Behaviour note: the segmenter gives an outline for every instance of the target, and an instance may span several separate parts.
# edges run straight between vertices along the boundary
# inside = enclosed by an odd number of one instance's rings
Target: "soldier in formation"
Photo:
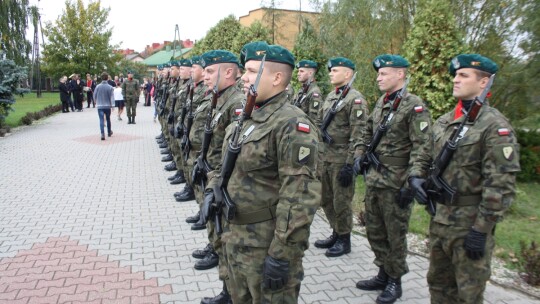
[[[317,71],[318,65],[316,62],[309,60],[302,60],[297,63],[297,79],[302,85],[301,89],[297,93],[293,99],[293,104],[303,110],[314,123],[318,127],[320,124],[320,115],[319,110],[322,108],[323,100],[322,94],[316,82],[315,75]]]

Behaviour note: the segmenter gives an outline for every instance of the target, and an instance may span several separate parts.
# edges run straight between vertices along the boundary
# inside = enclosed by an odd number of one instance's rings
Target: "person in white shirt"
[[[123,113],[124,107],[124,98],[122,94],[122,88],[119,86],[118,86],[114,88],[115,107],[119,108],[118,109],[118,120],[120,121],[122,120],[121,115]]]

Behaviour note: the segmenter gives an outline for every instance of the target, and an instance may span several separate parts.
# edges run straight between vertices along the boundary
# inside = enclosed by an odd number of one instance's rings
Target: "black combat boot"
[[[132,124],[136,124],[135,120],[135,116],[132,116]]]
[[[372,279],[357,281],[356,286],[358,289],[371,291],[374,290],[384,290],[386,287],[388,279],[388,276],[385,271],[383,267],[379,267],[379,272],[377,276],[370,278]]]
[[[162,133],[154,138],[157,139],[155,140],[162,139],[164,138],[164,134]]]
[[[186,222],[191,224],[196,223],[199,221],[200,217],[200,212],[197,212],[197,214],[193,216],[190,216],[186,218]]]
[[[186,181],[183,170],[179,170],[180,174],[173,180],[169,183],[173,185],[185,183]]]
[[[201,304],[233,304],[232,299],[228,291],[225,283],[223,283],[223,288],[222,292],[215,297],[213,298],[208,297],[204,297],[202,301],[201,300]]]
[[[173,171],[177,170],[177,168],[175,163],[174,161],[170,163],[163,168],[167,171]]]
[[[219,257],[216,252],[213,249],[211,252],[207,253],[207,254],[204,258],[200,260],[195,263],[194,268],[197,270],[205,270],[213,268],[217,266],[219,261]]]
[[[163,162],[168,162],[173,160],[173,158],[172,154],[169,154],[165,156],[160,160]]]
[[[212,244],[208,243],[206,247],[203,249],[195,250],[192,252],[192,256],[195,258],[199,259],[203,259],[208,253],[213,251],[213,247]]]
[[[166,149],[161,149],[160,152],[160,154],[164,155],[172,153],[171,152],[169,148],[164,148]]]
[[[159,143],[159,148],[163,149],[168,148],[168,145],[165,139],[160,145]]]
[[[193,200],[195,199],[194,191],[192,187],[187,184],[186,184],[184,188],[184,189],[180,195],[176,196],[176,201],[181,202]]]
[[[333,230],[331,237],[330,235],[327,239],[321,240],[317,240],[314,244],[315,247],[324,249],[332,247],[336,242],[338,237],[337,233],[334,231]]]
[[[396,300],[402,296],[401,278],[396,278],[388,277],[388,282],[383,292],[377,297],[376,302],[378,304],[391,304],[395,302]]]
[[[339,235],[335,244],[326,251],[325,254],[328,257],[338,257],[351,252],[350,233],[348,233],[343,235]]]
[[[201,230],[206,229],[206,224],[204,224],[199,221],[197,222],[193,224],[192,223],[191,230],[197,231],[195,230]]]
[[[180,175],[180,171],[177,171],[175,174],[167,178],[170,182],[171,181],[179,177]]]

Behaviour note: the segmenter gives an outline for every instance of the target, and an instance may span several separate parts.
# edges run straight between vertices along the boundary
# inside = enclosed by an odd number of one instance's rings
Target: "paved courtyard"
[[[193,250],[203,248],[206,243],[205,231],[192,231],[184,219],[198,211],[194,201],[181,203],[175,201],[172,194],[183,187],[171,185],[165,180],[172,173],[164,171],[155,137],[159,131],[159,125],[153,122],[153,109],[139,104],[136,125],[127,125],[127,119],[116,121],[116,112],[112,116],[113,137],[100,141],[97,110],[84,108],[84,112],[59,113],[33,125],[16,130],[11,135],[0,139],[0,303],[199,303],[202,297],[217,295],[222,288],[216,269],[197,271],[193,267],[196,260],[190,255]],[[356,280],[374,275],[373,255],[366,238],[355,234],[351,254],[338,258],[327,258],[320,249],[310,247],[304,259],[305,274],[299,303],[374,303],[378,293],[355,289]],[[429,295],[425,278],[428,260],[411,254],[408,259],[410,271],[403,279],[404,295],[397,303],[429,303]],[[487,303],[540,303],[515,290],[489,284],[485,295]],[[329,226],[322,217],[316,216],[311,232],[311,243],[330,234]]]

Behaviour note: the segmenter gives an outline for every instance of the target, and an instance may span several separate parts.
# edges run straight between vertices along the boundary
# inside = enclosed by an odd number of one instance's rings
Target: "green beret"
[[[385,54],[377,56],[372,63],[374,68],[377,72],[380,68],[388,67],[397,68],[406,68],[410,66],[410,63],[403,57],[399,55]]]
[[[164,67],[162,66],[164,65],[159,64],[161,65],[157,65],[157,69],[161,71],[161,69],[162,71]]]
[[[162,65],[166,68],[170,68],[172,66],[171,63],[172,62],[167,62]]]
[[[221,63],[233,63],[238,64],[239,62],[237,56],[231,52],[226,50],[213,50],[203,54],[201,59],[202,67],[205,68],[211,65]]]
[[[479,70],[486,72],[490,74],[495,74],[498,70],[497,64],[490,59],[486,57],[482,56],[478,54],[460,54],[452,59],[451,63],[449,67],[449,71],[452,76],[455,76],[457,70],[464,68],[471,68]]]
[[[298,62],[296,66],[298,68],[312,68],[316,69],[318,68],[318,64],[316,62],[309,60],[302,60]]]
[[[295,64],[295,59],[291,52],[285,48],[279,45],[269,45],[263,41],[259,41],[246,44],[243,48],[241,52],[241,60],[243,65],[250,60],[261,60],[266,55],[265,61],[280,63],[286,64],[294,68]]]
[[[334,57],[336,58],[331,58],[328,62],[327,67],[328,65],[328,68],[329,72],[331,68],[338,66],[347,67],[353,70],[355,70],[355,65],[350,59],[342,57]]]
[[[180,61],[178,60],[171,60],[169,63],[172,68],[172,66],[179,67],[180,65]]]
[[[192,67],[192,63],[190,59],[183,59],[179,60],[180,67],[181,66],[186,67]]]
[[[133,71],[131,70],[127,70],[127,72],[125,73],[129,74],[133,74]]]
[[[193,56],[191,59],[192,65],[197,65],[202,66],[201,60],[201,56]]]

